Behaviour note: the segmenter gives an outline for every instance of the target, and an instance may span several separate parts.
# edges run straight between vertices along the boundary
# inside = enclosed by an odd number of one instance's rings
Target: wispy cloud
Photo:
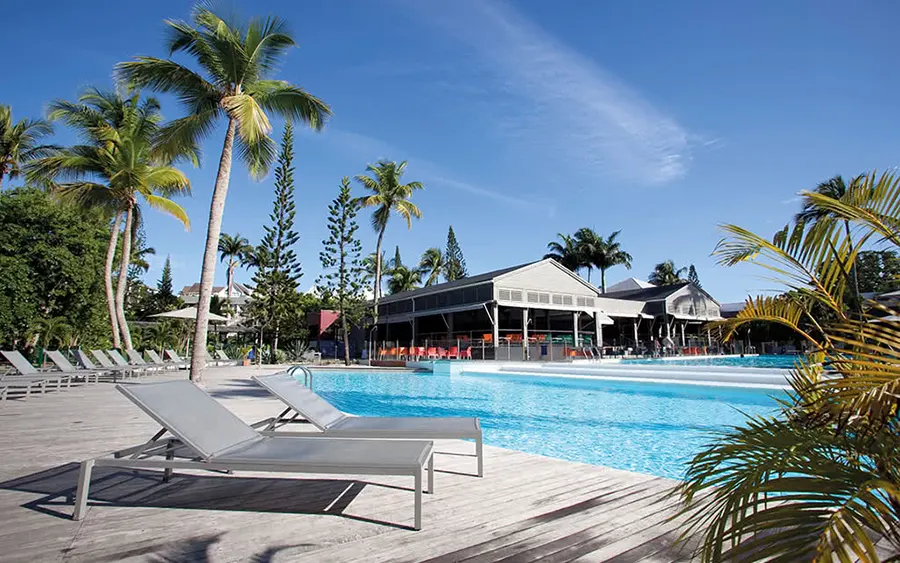
[[[506,100],[497,100],[501,130],[512,146],[550,156],[595,177],[612,175],[642,184],[661,184],[684,176],[691,159],[691,145],[705,143],[594,62],[563,44],[505,4],[495,0],[458,0],[448,3],[411,3],[407,5],[420,7],[425,19],[442,29],[451,37],[470,47],[482,65],[498,84],[497,94]]]
[[[538,210],[551,215],[556,212],[554,207],[523,194],[510,195],[498,188],[475,184],[455,177],[438,164],[410,153],[401,147],[397,147],[377,138],[355,132],[329,127],[321,137],[342,151],[350,151],[371,162],[383,159],[398,160],[407,160],[415,170],[416,177],[429,185],[435,185],[476,195],[523,209]]]
[[[792,205],[797,203],[801,201],[802,198],[798,195],[796,196],[782,200],[780,203],[783,205]]]

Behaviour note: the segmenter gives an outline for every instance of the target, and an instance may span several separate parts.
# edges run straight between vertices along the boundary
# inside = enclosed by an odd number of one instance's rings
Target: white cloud
[[[513,146],[537,154],[545,153],[590,176],[612,176],[642,184],[661,184],[683,177],[691,160],[690,149],[697,137],[684,129],[671,117],[656,109],[639,95],[594,62],[563,44],[505,4],[492,0],[457,0],[421,8],[425,19],[441,28],[451,37],[469,46],[486,70],[498,83],[495,105],[499,114],[500,130]],[[422,7],[423,3],[415,2],[407,6]]]

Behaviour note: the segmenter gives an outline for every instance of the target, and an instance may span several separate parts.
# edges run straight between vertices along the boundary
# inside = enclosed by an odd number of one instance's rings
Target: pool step
[[[565,375],[585,377],[603,377],[621,379],[655,381],[661,380],[675,382],[703,383],[713,385],[753,385],[784,386],[788,384],[789,370],[765,369],[766,373],[760,373],[755,370],[724,370],[720,368],[711,367],[704,369],[679,369],[685,366],[660,367],[654,366],[647,370],[644,365],[639,368],[619,365],[597,366],[550,365],[536,366],[504,366],[499,369],[505,373],[518,373],[544,375]]]

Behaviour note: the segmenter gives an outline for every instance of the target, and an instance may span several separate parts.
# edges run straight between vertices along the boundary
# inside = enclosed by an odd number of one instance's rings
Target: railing
[[[306,366],[296,365],[288,369],[287,373],[293,377],[295,377],[296,372],[302,372],[304,377],[303,384],[310,389],[312,389],[313,380],[313,376],[312,371],[305,367]]]

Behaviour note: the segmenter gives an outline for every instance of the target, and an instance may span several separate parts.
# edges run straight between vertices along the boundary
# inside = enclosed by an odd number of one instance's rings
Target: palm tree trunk
[[[122,214],[117,212],[111,230],[110,238],[106,256],[104,276],[105,290],[114,348],[121,348],[121,343],[117,314],[117,310],[112,280],[112,272],[114,261]]]
[[[606,268],[601,268],[601,291],[604,295],[606,292],[605,269]]]
[[[279,326],[277,323],[274,330],[273,346],[272,349],[272,357],[271,359],[273,364],[277,362],[276,358],[277,356],[277,352],[279,336]]]
[[[205,365],[205,357],[209,308],[214,277],[222,219],[229,184],[236,120],[230,117],[224,142],[211,203],[205,251],[202,264],[199,300],[198,298],[194,338],[194,347],[191,357],[191,368],[190,379],[196,382],[202,381],[202,376]]]
[[[342,322],[343,337],[344,351],[344,359],[345,365],[350,366],[349,338],[348,331],[348,324],[346,316],[343,311],[344,307],[342,304],[340,313]]]
[[[590,267],[587,268],[588,272],[587,279],[588,283],[590,283],[591,277],[592,268]]]
[[[382,228],[379,233],[376,248],[376,270],[373,290],[375,304],[376,306],[375,317],[377,320],[377,306],[381,293],[382,260],[382,256],[381,252],[383,239],[385,228]]]
[[[133,349],[130,332],[125,316],[124,307],[124,299],[127,283],[127,277],[128,265],[130,261],[131,245],[132,244],[131,235],[133,220],[133,202],[130,202],[126,214],[126,220],[122,240],[123,240],[116,294],[116,312],[118,319],[119,329],[121,333],[124,346],[126,350]]]
[[[236,263],[232,259],[229,263],[227,274],[228,278],[227,285],[228,286],[227,293],[227,298],[230,304],[232,298],[233,290],[233,274],[235,267]]]

